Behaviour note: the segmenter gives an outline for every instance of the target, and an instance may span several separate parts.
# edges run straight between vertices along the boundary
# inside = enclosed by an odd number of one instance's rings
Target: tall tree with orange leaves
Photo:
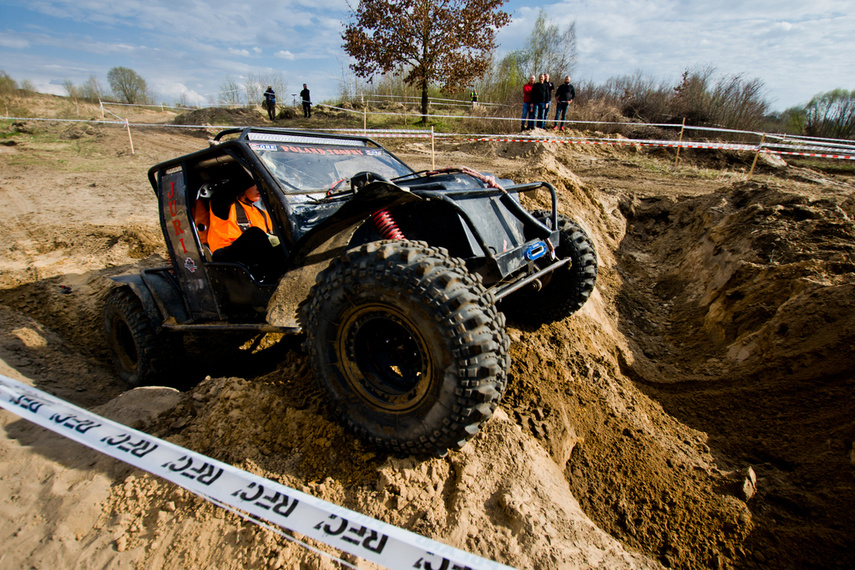
[[[406,83],[421,89],[421,112],[425,121],[428,110],[428,89],[431,84],[439,85],[444,93],[449,93],[463,89],[488,70],[490,53],[496,48],[495,37],[498,30],[510,22],[510,15],[501,9],[507,0],[360,0],[342,36],[345,50],[355,61],[350,68],[360,77],[370,77],[378,73],[402,74]]]

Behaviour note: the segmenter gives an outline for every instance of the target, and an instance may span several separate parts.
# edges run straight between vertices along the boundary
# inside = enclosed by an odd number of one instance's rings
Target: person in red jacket
[[[531,75],[528,82],[523,87],[523,103],[521,121],[521,130],[534,129],[534,111],[531,99],[531,92],[536,80],[535,76]]]
[[[270,217],[264,206],[257,185],[252,185],[239,195],[229,207],[227,214],[222,210],[212,207],[207,235],[208,244],[214,262],[237,262],[246,265],[253,276],[262,281],[268,280],[281,274],[284,267],[284,253]]]

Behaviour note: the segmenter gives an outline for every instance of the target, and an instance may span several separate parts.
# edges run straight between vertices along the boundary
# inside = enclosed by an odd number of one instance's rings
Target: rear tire
[[[107,342],[112,354],[114,366],[121,379],[131,387],[136,387],[157,383],[168,385],[166,381],[171,375],[171,367],[174,362],[173,351],[162,335],[158,335],[146,313],[140,300],[130,287],[123,286],[113,289],[106,298],[104,312],[104,329]]]
[[[596,254],[592,243],[587,233],[577,224],[564,216],[558,215],[559,244],[555,254],[561,259],[570,258],[570,263],[565,265],[541,279],[542,286],[539,291],[530,285],[514,293],[502,301],[502,309],[515,321],[528,324],[538,324],[559,321],[577,312],[587,301],[595,287],[598,267]],[[543,211],[533,211],[532,215],[549,225],[550,213]],[[548,256],[543,256],[543,263],[548,262]]]
[[[368,243],[334,261],[321,273],[300,312],[316,377],[329,394],[331,402],[354,432],[376,445],[397,453],[444,455],[448,449],[460,449],[493,414],[507,383],[509,341],[504,328],[504,316],[496,310],[492,297],[466,269],[462,261],[450,258],[445,251],[418,242],[385,241]]]

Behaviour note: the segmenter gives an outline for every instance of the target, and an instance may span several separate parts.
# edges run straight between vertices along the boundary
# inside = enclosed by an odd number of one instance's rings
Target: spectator
[[[525,131],[534,127],[533,118],[533,109],[531,99],[531,92],[536,80],[535,76],[531,75],[527,83],[523,87],[523,102],[521,120],[521,131]]]
[[[532,86],[531,95],[531,103],[534,109],[535,123],[535,127],[540,128],[545,128],[544,105],[547,94],[547,90],[545,74],[540,74],[536,83]]]
[[[478,99],[478,95],[477,90],[473,88],[470,94],[471,103],[473,108],[477,106]]]
[[[267,89],[264,93],[264,97],[268,114],[271,121],[275,121],[276,114],[275,112],[276,102],[276,98],[275,93],[271,85]]]
[[[311,98],[309,89],[307,88],[307,84],[304,83],[302,91],[300,92],[300,96],[304,112],[304,118],[311,118]]]
[[[564,82],[557,89],[555,97],[557,100],[553,131],[559,129],[563,132],[566,119],[566,112],[569,104],[573,102],[576,96],[574,87],[571,83],[571,77],[566,75]],[[560,127],[559,124],[559,116],[560,118]]]

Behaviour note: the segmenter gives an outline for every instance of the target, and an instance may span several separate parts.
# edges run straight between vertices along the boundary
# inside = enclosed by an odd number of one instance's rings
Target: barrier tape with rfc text
[[[0,374],[0,407],[67,438],[153,474],[214,502],[224,504],[337,549],[392,569],[455,570],[510,570],[508,566],[480,557],[336,505],[112,421]]]

